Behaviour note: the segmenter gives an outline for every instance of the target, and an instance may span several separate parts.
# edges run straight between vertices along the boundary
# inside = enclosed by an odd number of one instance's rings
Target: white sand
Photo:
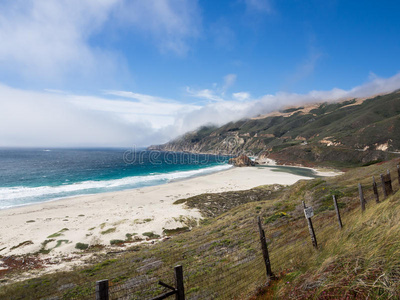
[[[41,244],[51,236],[64,228],[68,228],[47,245],[46,249],[53,248],[58,240],[67,240],[49,253],[53,256],[64,255],[77,251],[74,246],[79,242],[91,245],[99,244],[110,245],[110,240],[115,239],[125,240],[127,233],[137,233],[139,237],[145,232],[152,231],[160,235],[165,227],[169,229],[185,226],[185,219],[190,218],[200,219],[200,213],[194,209],[186,209],[181,205],[172,205],[175,200],[204,193],[208,193],[247,189],[266,184],[280,184],[287,185],[292,184],[299,180],[309,178],[281,172],[274,172],[269,168],[254,167],[250,168],[235,168],[205,176],[170,183],[159,186],[116,192],[83,196],[4,210],[0,211],[1,226],[0,231],[0,255],[6,256],[10,255],[32,253],[41,249]],[[34,243],[11,250],[12,247],[26,241]],[[115,228],[114,232],[104,234],[106,230]],[[320,175],[338,175],[333,172]]]

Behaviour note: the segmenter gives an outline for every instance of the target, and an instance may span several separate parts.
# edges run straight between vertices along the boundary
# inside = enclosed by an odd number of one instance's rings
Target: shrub
[[[81,250],[85,250],[90,246],[87,244],[78,242],[77,244],[76,242],[75,248]]]
[[[160,235],[156,234],[153,232],[146,232],[141,235],[146,236],[151,239],[155,239],[160,237]]]

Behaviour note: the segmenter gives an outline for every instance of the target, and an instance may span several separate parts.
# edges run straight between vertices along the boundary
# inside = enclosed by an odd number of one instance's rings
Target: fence
[[[269,280],[273,280],[279,273],[292,271],[298,268],[302,265],[301,257],[295,257],[290,254],[302,247],[305,255],[313,250],[309,247],[305,247],[306,239],[300,239],[295,237],[291,240],[284,240],[286,251],[282,253],[275,251],[280,245],[272,242],[268,250],[268,245],[260,218],[258,216],[258,221],[247,228],[247,233],[241,236],[236,242],[245,248],[252,249],[252,252],[242,252],[238,249],[235,249],[235,255],[229,257],[229,262],[221,264],[218,267],[214,265],[216,259],[209,259],[215,254],[209,253],[207,260],[214,261],[210,263],[208,271],[204,271],[204,265],[197,263],[193,264],[195,270],[189,266],[189,271],[184,275],[185,290],[197,290],[198,292],[190,294],[190,299],[242,299],[246,296],[249,296],[258,287],[267,285]],[[365,211],[367,201],[375,199],[376,203],[380,203],[378,186],[381,190],[384,198],[393,194],[393,183],[388,169],[387,174],[380,174],[381,182],[377,184],[374,177],[371,178],[371,189],[367,189],[360,184],[358,185],[361,208],[361,212]],[[308,231],[312,239],[309,244],[318,250],[318,243],[312,221],[313,211],[303,202],[304,211],[308,226],[308,230],[306,228],[298,234],[306,236]],[[332,200],[336,215],[339,229],[341,229],[347,224],[343,224],[337,200],[334,194]],[[234,266],[241,264],[240,273],[238,277]],[[191,250],[186,250],[183,255],[197,255]],[[204,272],[204,276],[192,276],[194,272]],[[398,182],[400,186],[400,169],[397,165]],[[206,291],[213,291],[212,295]],[[330,226],[333,224],[325,224],[325,226]],[[176,299],[184,299],[177,296]],[[251,270],[251,272],[245,271],[243,270]],[[125,298],[128,299],[137,299],[135,298]],[[259,236],[256,235],[258,230]],[[242,279],[247,276],[246,280]],[[162,299],[155,297],[154,299]]]
[[[198,237],[195,244],[189,246],[185,249],[169,250],[169,260],[184,266],[182,276],[184,287],[179,286],[176,275],[172,277],[172,271],[169,266],[155,276],[151,276],[152,266],[158,266],[158,262],[154,260],[149,261],[147,265],[143,265],[139,270],[142,274],[135,278],[126,281],[120,285],[110,285],[108,297],[97,297],[97,299],[162,299],[166,295],[171,296],[175,295],[176,299],[185,299],[183,291],[189,292],[191,299],[240,299],[246,295],[250,295],[256,288],[264,284],[266,280],[266,269],[259,236],[257,229],[258,224],[252,222],[241,229],[242,234],[235,237],[228,238],[221,232],[221,239],[211,240],[206,236]],[[160,286],[159,279],[163,282]],[[242,281],[245,275],[246,280]],[[180,291],[180,296],[176,293]],[[248,284],[250,280],[252,284]]]
[[[324,226],[332,226],[332,222],[314,227],[312,223],[313,211],[304,203],[304,212],[306,216],[308,227],[302,222],[292,222],[290,229],[275,223],[274,231],[269,231],[266,237],[260,217],[256,220],[253,215],[243,213],[235,224],[226,223],[223,216],[218,217],[213,228],[201,235],[196,235],[197,230],[193,230],[189,241],[186,237],[164,241],[162,248],[141,250],[140,256],[131,255],[120,258],[120,267],[115,269],[105,280],[76,285],[68,284],[61,285],[57,292],[51,297],[45,299],[148,299],[157,300],[175,296],[176,300],[191,299],[244,299],[250,297],[258,288],[265,287],[270,281],[284,273],[296,270],[303,266],[302,256],[312,253],[321,246],[317,242],[318,230],[322,230]],[[372,176],[370,188],[359,184],[358,189],[362,213],[374,201],[378,203],[393,193],[394,185],[400,185],[400,169],[397,165],[398,183],[392,181],[390,172],[381,175],[378,184]],[[342,221],[337,199],[333,196],[332,200],[340,230],[347,225]],[[115,263],[110,260],[88,270],[83,271],[88,279],[99,271],[101,266]],[[240,208],[231,213],[241,214]],[[296,235],[290,233],[291,229],[295,229]],[[298,255],[300,248],[303,255]],[[176,266],[173,272],[172,265]]]
[[[371,196],[373,192],[373,198],[378,205],[380,202],[380,198],[378,186],[374,176],[372,176],[371,185],[371,189],[368,189],[367,192],[368,197],[365,197],[365,186],[364,188],[360,182],[358,185],[358,190],[360,202],[361,210],[362,214],[366,209],[367,198],[372,201]],[[390,170],[388,169],[386,174],[380,174],[381,183],[380,187],[381,187],[384,198],[386,198],[394,193],[393,188],[393,182],[392,182]],[[314,215],[307,212],[307,208],[304,202],[303,203],[305,215],[307,220],[312,243],[314,248],[318,248],[317,241],[314,229],[312,224],[311,217]],[[343,225],[336,197],[334,194],[332,197],[336,215],[338,220],[339,228],[342,229]],[[397,164],[398,182],[400,186],[400,166]]]

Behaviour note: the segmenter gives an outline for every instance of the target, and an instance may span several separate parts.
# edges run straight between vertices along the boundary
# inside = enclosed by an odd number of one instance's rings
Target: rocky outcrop
[[[239,157],[229,159],[229,161],[228,163],[238,167],[251,166],[253,166],[257,164],[248,157],[249,156],[243,155],[237,156]]]

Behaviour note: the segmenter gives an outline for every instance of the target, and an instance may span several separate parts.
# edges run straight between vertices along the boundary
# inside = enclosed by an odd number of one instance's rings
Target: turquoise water
[[[115,191],[157,185],[176,180],[213,173],[232,167],[226,163],[229,157],[206,155],[139,150],[113,149],[0,149],[0,209],[80,195]]]

